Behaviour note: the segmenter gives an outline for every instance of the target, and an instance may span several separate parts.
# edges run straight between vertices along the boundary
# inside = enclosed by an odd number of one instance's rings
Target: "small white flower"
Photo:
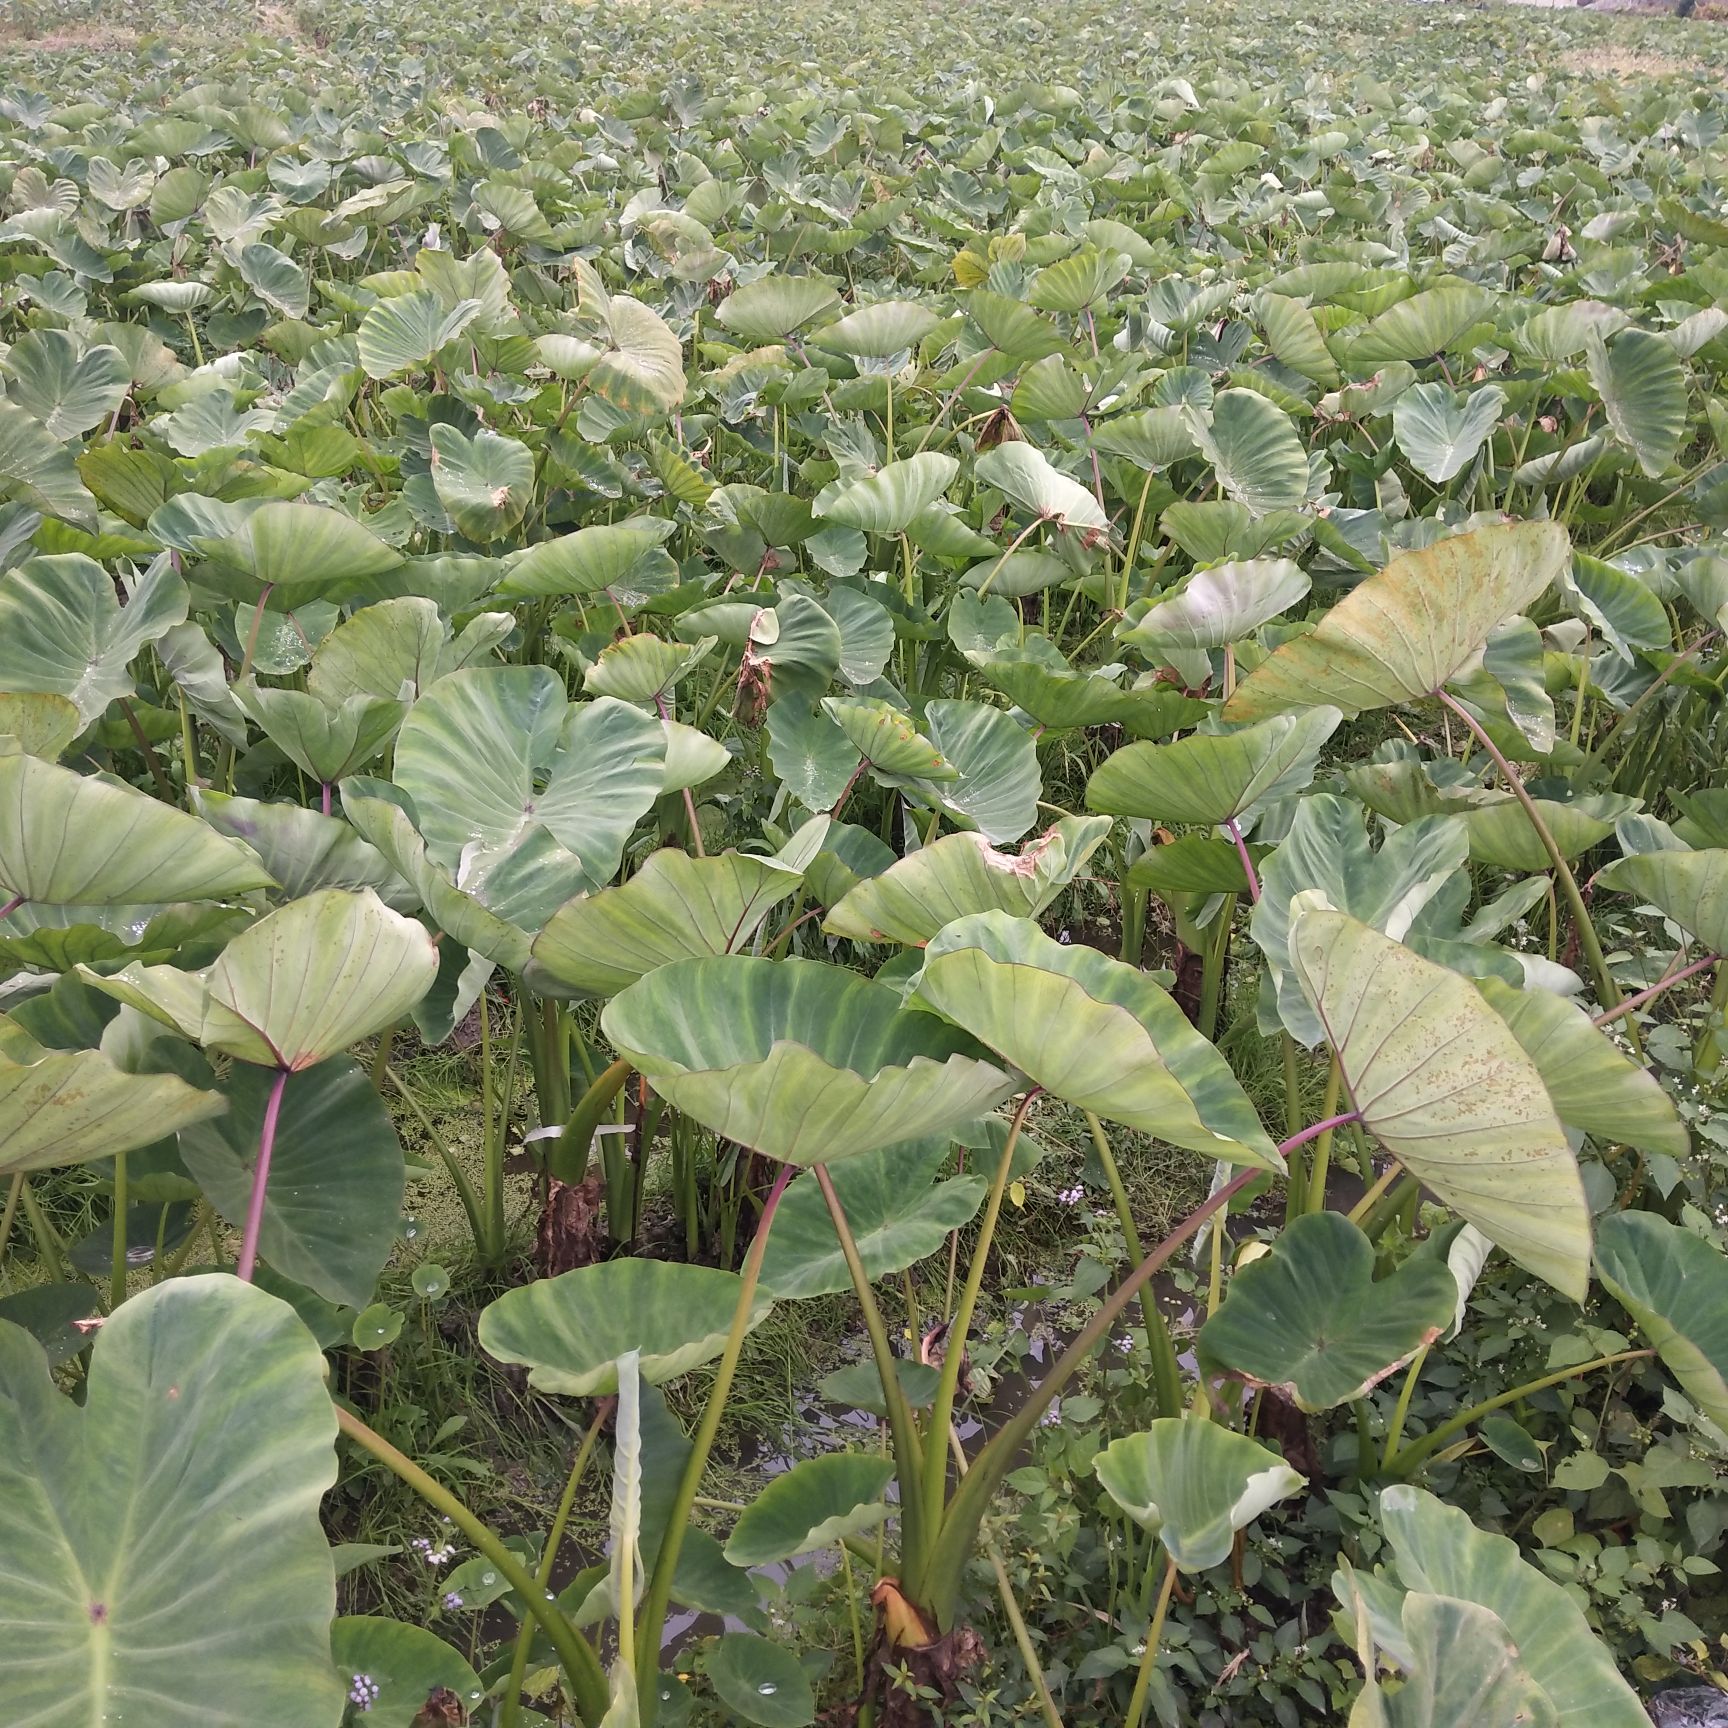
[[[381,1686],[368,1674],[360,1673],[352,1676],[348,1697],[349,1702],[362,1712],[369,1711],[381,1696]]]

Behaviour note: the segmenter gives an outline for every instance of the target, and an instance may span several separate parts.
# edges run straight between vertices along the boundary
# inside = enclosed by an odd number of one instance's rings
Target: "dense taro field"
[[[1354,1728],[1636,1728],[1728,1716],[1728,1129],[1721,1120],[1728,1007],[1728,397],[1728,42],[1711,23],[1398,3],[982,9],[765,5],[25,4],[0,24],[0,1686],[10,1728],[449,1728],[1350,1722]]]

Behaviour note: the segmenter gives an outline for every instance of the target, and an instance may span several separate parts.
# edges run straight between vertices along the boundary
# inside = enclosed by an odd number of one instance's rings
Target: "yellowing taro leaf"
[[[1290,937],[1291,968],[1339,1056],[1346,1088],[1365,1125],[1413,1175],[1520,1263],[1578,1301],[1588,1287],[1591,1244],[1589,1215],[1579,1171],[1537,1066],[1472,982],[1325,904],[1324,896],[1309,891],[1293,898]]]
[[[1571,545],[1564,526],[1548,522],[1523,522],[1488,527],[1400,555],[1331,608],[1314,631],[1281,646],[1242,683],[1222,709],[1227,721],[1252,721],[1293,709],[1330,705],[1351,714],[1431,696],[1478,657],[1497,625],[1532,602],[1567,569]]]

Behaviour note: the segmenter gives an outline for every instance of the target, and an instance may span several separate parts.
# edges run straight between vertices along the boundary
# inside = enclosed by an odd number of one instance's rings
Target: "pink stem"
[[[321,802],[322,814],[328,817],[332,812],[332,787],[330,782],[326,781],[321,783]]]
[[[1246,876],[1250,901],[1257,904],[1261,897],[1260,884],[1251,855],[1236,819],[1232,817],[1226,821],[1225,826],[1235,846]]]
[[[280,1067],[276,1072],[265,1110],[237,1274],[242,1281],[251,1282],[256,1262],[270,1166],[282,1098],[290,1070]]]
[[[1708,955],[1622,1001],[1616,1006],[1594,1017],[1593,1024],[1602,1027],[1633,1011],[1657,995],[1717,963],[1718,955]]]
[[[0,907],[0,922],[8,917],[21,905],[25,902],[26,896],[20,893],[15,895]]]
[[[1291,1152],[1323,1134],[1343,1125],[1360,1120],[1360,1111],[1352,1110],[1337,1114],[1312,1124],[1281,1142],[1277,1148],[1280,1155],[1287,1158]]]

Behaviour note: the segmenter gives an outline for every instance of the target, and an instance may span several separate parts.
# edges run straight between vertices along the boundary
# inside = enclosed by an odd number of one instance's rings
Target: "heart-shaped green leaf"
[[[1343,718],[1336,708],[1315,706],[1294,714],[1278,715],[1235,731],[1193,734],[1170,744],[1136,743],[1115,751],[1092,776],[1087,786],[1087,805],[1103,812],[1171,822],[1214,824],[1240,818],[1257,804],[1298,792],[1311,781],[1323,747]]]
[[[22,1721],[132,1724],[132,1728],[250,1728],[264,1720],[289,1728],[325,1728],[341,1716],[344,1693],[331,1662],[330,1623],[335,1605],[334,1565],[319,1520],[319,1501],[335,1479],[335,1419],[318,1346],[287,1304],[224,1274],[168,1279],[117,1308],[97,1336],[82,1408],[57,1391],[36,1343],[15,1327],[0,1325],[0,1537],[9,1561],[0,1576],[0,1620],[33,1629],[28,1663],[8,1663],[8,1708]],[[196,1531],[197,1564],[177,1558]]]
[[[946,926],[929,943],[909,998],[963,1027],[1046,1090],[1080,1107],[1213,1157],[1281,1171],[1283,1167],[1248,1098],[1216,1050],[1196,1031],[1176,1003],[1145,974],[1081,944],[1058,944],[1029,920],[998,911],[965,917]]]
[[[482,1310],[478,1330],[480,1345],[497,1360],[527,1365],[531,1384],[543,1391],[574,1396],[605,1395],[618,1389],[617,1359],[630,1352],[640,1352],[639,1372],[645,1382],[655,1386],[710,1361],[723,1350],[742,1282],[738,1275],[721,1269],[638,1258],[622,1258],[510,1289]],[[768,1316],[772,1302],[761,1294],[751,1310],[752,1329]]]
[[[890,1459],[854,1453],[834,1453],[805,1459],[772,1479],[740,1517],[725,1548],[726,1558],[733,1565],[747,1568],[787,1560],[834,1544],[882,1522],[889,1512],[882,1496],[895,1471]]]
[[[1158,1536],[1172,1561],[1184,1571],[1200,1571],[1220,1563],[1230,1555],[1236,1534],[1270,1506],[1305,1488],[1304,1478],[1277,1455],[1247,1437],[1211,1421],[1192,1416],[1157,1420],[1148,1430],[1114,1440],[1094,1460],[1093,1469],[1112,1499],[1135,1521]]]
[[[800,1164],[832,1161],[973,1120],[1007,1098],[1014,1083],[959,1030],[903,1007],[897,992],[831,966],[809,961],[723,956],[664,965],[612,999],[601,1016],[607,1039],[673,1104],[725,1137],[780,1161]]]
[[[325,890],[288,903],[235,938],[206,972],[196,975],[164,966],[132,966],[110,978],[79,969],[88,982],[210,1048],[259,1065],[294,1071],[309,1068],[401,1019],[429,990],[438,972],[437,952],[425,927],[388,909],[372,891]]]
[[[123,785],[75,773],[27,755],[0,756],[0,892],[45,905],[154,904],[225,896],[275,885],[254,852],[240,843],[221,837],[195,818]]]
[[[1597,1271],[1605,1285],[1632,1317],[1686,1392],[1718,1426],[1728,1429],[1728,1261],[1719,1250],[1689,1230],[1648,1212],[1630,1211],[1609,1216],[1597,1227]]]
[[[832,907],[823,929],[857,940],[922,945],[946,925],[971,913],[999,910],[1035,919],[1072,879],[1107,837],[1111,823],[1104,817],[1066,817],[1015,853],[998,851],[981,835],[949,834],[895,862],[888,869],[861,882]]]
[[[1337,1212],[1324,1211],[1295,1218],[1273,1244],[1271,1252],[1233,1275],[1226,1300],[1202,1327],[1199,1343],[1205,1358],[1257,1385],[1275,1387],[1307,1411],[1325,1410],[1361,1397],[1442,1333],[1452,1320],[1458,1288],[1450,1270],[1436,1258],[1409,1258],[1386,1277],[1374,1279],[1374,1246],[1356,1226]]]
[[[946,1140],[934,1140],[884,1147],[839,1162],[829,1175],[867,1275],[876,1280],[900,1271],[933,1253],[976,1214],[988,1185],[985,1177],[974,1173],[936,1180],[951,1151]],[[850,1273],[824,1197],[814,1176],[801,1176],[788,1186],[778,1208],[762,1267],[762,1287],[777,1298],[790,1299],[837,1293],[851,1287]]]

